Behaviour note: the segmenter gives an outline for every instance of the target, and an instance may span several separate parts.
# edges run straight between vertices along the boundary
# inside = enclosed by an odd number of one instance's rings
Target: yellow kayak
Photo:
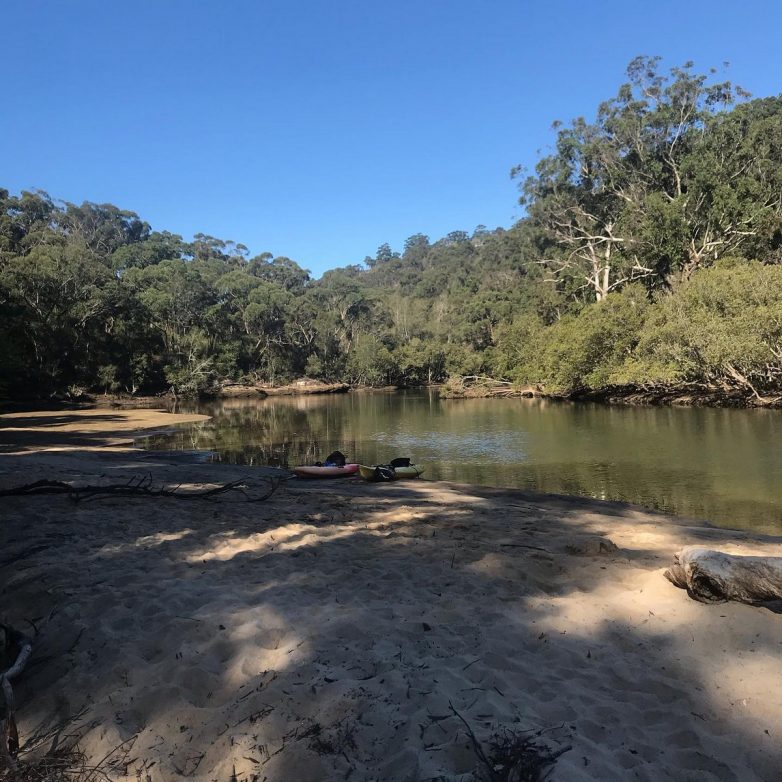
[[[359,472],[362,478],[371,482],[375,482],[385,480],[395,480],[415,478],[419,477],[424,471],[423,467],[419,465],[412,465],[402,467],[397,467],[393,469],[383,466],[387,473],[388,477],[379,477],[376,471],[376,467],[372,467],[363,465],[359,465]]]

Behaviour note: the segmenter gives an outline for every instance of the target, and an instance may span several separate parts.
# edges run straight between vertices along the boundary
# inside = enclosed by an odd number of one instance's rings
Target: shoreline
[[[768,684],[782,677],[782,621],[765,609],[736,604],[701,605],[662,578],[677,549],[695,543],[735,553],[778,554],[782,538],[704,525],[623,503],[435,481],[380,483],[287,481],[265,503],[112,497],[75,504],[60,496],[4,497],[0,541],[1,621],[37,632],[32,659],[16,690],[22,741],[39,725],[62,724],[93,764],[108,755],[103,767],[116,779],[253,779],[317,781],[439,778],[479,782],[479,766],[458,711],[486,750],[503,731],[541,729],[552,750],[573,747],[558,758],[552,778],[572,780],[679,779],[696,773],[699,780],[771,780],[782,762],[782,694]],[[46,478],[81,483],[120,482],[142,473],[158,484],[197,488],[235,480],[256,484],[269,474],[256,468],[179,462],[161,454],[92,443],[67,449],[0,453],[0,487]]]
[[[537,385],[516,386],[510,382],[494,381],[484,385],[480,383],[449,387],[448,382],[417,386],[352,386],[346,383],[305,383],[297,382],[278,386],[250,385],[231,383],[212,393],[199,396],[176,396],[170,393],[155,395],[128,396],[121,394],[96,394],[69,401],[47,399],[22,401],[14,399],[0,400],[0,410],[7,412],[22,412],[57,409],[67,410],[106,407],[121,409],[153,409],[186,401],[216,401],[234,399],[262,399],[287,396],[306,396],[350,393],[355,394],[377,394],[436,390],[442,400],[487,399],[533,399],[577,403],[581,402],[612,406],[647,407],[702,407],[718,409],[782,409],[782,396],[758,398],[747,392],[706,387],[695,384],[669,388],[614,387],[596,391],[586,390],[565,394],[549,393]]]
[[[224,399],[217,409],[208,405],[203,408],[206,412],[174,412],[159,408],[117,408],[101,404],[85,406],[0,414],[0,453],[33,452],[37,450],[110,449],[125,450],[140,459],[157,456],[178,461],[193,460],[215,464],[222,463],[221,458],[212,459],[218,452],[208,447],[184,447],[182,442],[171,450],[164,445],[154,449],[140,441],[159,435],[177,436],[185,425],[206,422],[234,404],[245,405],[247,400]],[[782,534],[777,516],[758,515],[754,522],[747,517],[734,518],[728,513],[718,517],[720,521],[712,521],[707,508],[668,506],[654,503],[654,497],[614,496],[597,496],[587,491],[578,493],[554,487],[540,489],[511,482],[473,482],[469,475],[442,479],[452,483],[463,481],[464,487],[483,486],[501,490],[528,492],[532,496],[559,498],[573,497],[579,500],[613,503],[664,514],[674,518],[689,519],[692,523],[770,535]],[[321,404],[325,397],[307,395],[297,398],[285,395],[276,402],[294,403],[299,410],[303,405]],[[78,422],[93,417],[103,421],[102,425],[80,428]],[[545,405],[553,401],[568,402],[541,398],[538,403]],[[279,465],[267,469],[291,471]],[[14,451],[13,440],[19,440],[18,448]],[[253,463],[253,469],[262,469],[260,465]],[[421,479],[429,482],[431,473]],[[53,441],[48,439],[54,431]]]
[[[659,407],[697,407],[739,409],[782,409],[782,397],[755,398],[751,394],[697,386],[684,386],[673,388],[647,389],[632,387],[618,387],[595,391],[588,390],[562,394],[548,393],[539,386],[526,386],[516,387],[508,382],[496,385],[474,385],[447,389],[441,398],[450,400],[495,398],[506,399],[534,398],[552,401],[592,403],[610,406]]]

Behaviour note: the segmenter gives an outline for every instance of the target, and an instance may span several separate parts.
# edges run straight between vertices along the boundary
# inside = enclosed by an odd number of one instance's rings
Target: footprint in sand
[[[186,701],[194,706],[202,708],[210,705],[217,706],[223,699],[216,697],[220,694],[221,681],[220,677],[211,674],[201,667],[193,665],[184,667],[177,673],[175,679],[182,689],[182,694]]]
[[[289,632],[284,628],[262,628],[256,637],[255,642],[259,647],[268,650],[275,650],[279,649]]]

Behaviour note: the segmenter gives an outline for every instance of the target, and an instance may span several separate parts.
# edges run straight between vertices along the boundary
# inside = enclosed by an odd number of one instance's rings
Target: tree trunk
[[[776,612],[782,612],[782,557],[737,556],[696,546],[688,546],[674,555],[674,563],[664,574],[675,586],[686,589],[692,598],[701,602],[726,602],[731,600],[756,605],[765,605]]]

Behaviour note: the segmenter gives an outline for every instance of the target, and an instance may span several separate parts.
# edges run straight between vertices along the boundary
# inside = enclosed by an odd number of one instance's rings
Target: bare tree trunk
[[[604,261],[601,298],[605,298],[610,290],[611,255],[611,249],[612,245],[609,241],[606,245],[604,255]]]
[[[756,399],[761,400],[762,398],[753,384],[749,380],[749,379],[736,369],[730,362],[726,362],[724,366],[729,376],[731,377],[742,387],[750,390]]]
[[[604,296],[601,271],[602,271],[599,258],[593,245],[589,244],[589,256],[591,267],[591,274],[588,279],[595,293],[596,301],[601,301]]]

